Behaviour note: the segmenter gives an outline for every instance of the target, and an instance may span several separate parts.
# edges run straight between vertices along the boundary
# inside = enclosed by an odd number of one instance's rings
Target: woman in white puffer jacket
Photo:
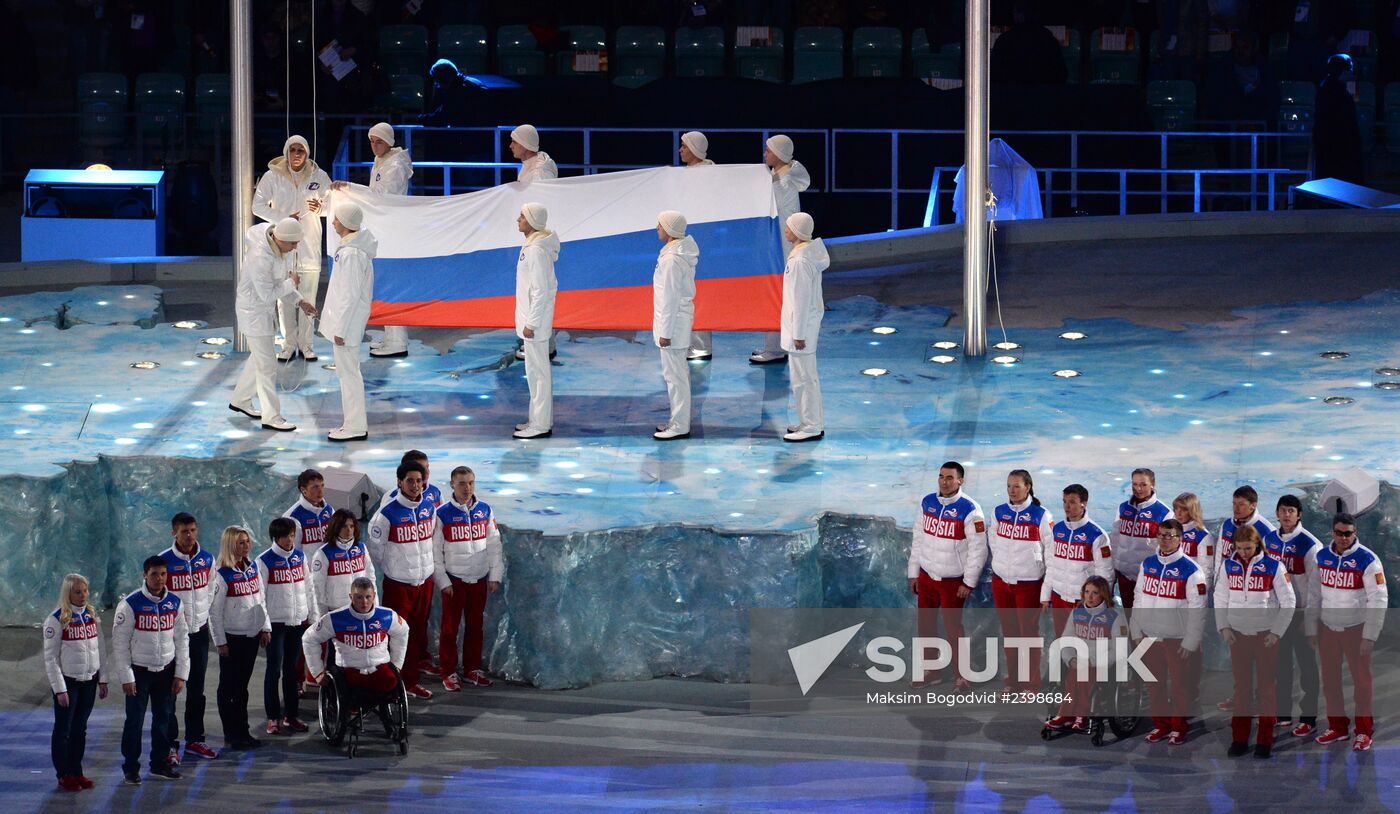
[[[273,223],[290,216],[302,224],[304,237],[297,246],[295,268],[297,289],[302,299],[315,303],[321,273],[324,203],[330,192],[331,179],[309,156],[309,146],[303,137],[294,134],[285,143],[282,155],[269,161],[268,170],[257,182],[252,209],[254,216]],[[312,344],[311,319],[285,304],[279,304],[284,344],[278,359],[287,361],[298,349],[309,362],[317,359]]]

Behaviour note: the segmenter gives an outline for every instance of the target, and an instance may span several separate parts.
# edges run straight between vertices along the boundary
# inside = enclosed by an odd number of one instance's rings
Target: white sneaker
[[[515,349],[515,359],[522,361],[525,359],[525,354],[522,346]]]
[[[789,432],[782,437],[785,442],[804,442],[818,440],[824,437],[824,431],[820,430],[799,428]]]
[[[525,422],[521,423],[515,425],[515,431],[523,431],[529,427],[529,422]]]
[[[291,347],[285,347],[278,353],[276,358],[280,362],[287,362],[291,360],[296,352],[296,349]]]
[[[785,361],[787,357],[786,352],[780,351],[766,351],[761,349],[753,352],[749,357],[750,364],[771,364]]]
[[[683,430],[669,425],[653,434],[654,439],[660,441],[678,440],[690,437],[690,430]]]
[[[318,356],[313,349],[308,348],[300,351],[304,359],[308,362],[313,362],[318,361]]]
[[[383,347],[384,341],[381,334],[380,338],[373,339],[369,344],[370,349],[378,349]]]
[[[296,425],[290,423],[284,418],[279,417],[269,421],[264,421],[261,426],[265,429],[280,432],[290,432],[296,430]]]
[[[552,436],[552,429],[548,428],[532,428],[527,425],[524,429],[520,429],[513,433],[513,438],[522,439],[544,438]]]
[[[371,349],[369,355],[374,358],[400,358],[409,356],[407,348],[399,348],[382,345],[376,349]]]
[[[710,360],[712,357],[712,352],[698,349],[690,349],[687,355],[687,361],[697,361]]]
[[[367,440],[367,432],[349,430],[342,427],[330,432],[327,437],[329,441],[338,442],[343,442],[363,440]]]

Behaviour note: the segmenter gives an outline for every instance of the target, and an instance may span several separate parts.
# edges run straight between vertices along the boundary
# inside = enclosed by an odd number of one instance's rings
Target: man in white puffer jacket
[[[798,418],[797,424],[788,426],[783,441],[792,442],[814,441],[824,437],[824,411],[815,354],[824,310],[822,274],[831,261],[822,239],[813,239],[814,221],[809,214],[798,212],[788,217],[783,227],[786,239],[794,244],[785,266],[781,310],[781,347],[788,354],[791,385]]]
[[[810,186],[811,181],[810,174],[800,162],[794,159],[794,145],[790,137],[779,134],[767,139],[763,162],[770,168],[778,220],[785,260],[793,251],[793,244],[782,231],[787,219],[801,209],[799,194]],[[751,364],[768,364],[781,362],[786,359],[786,352],[782,349],[780,332],[766,332],[764,336],[764,346],[750,354],[749,360]]]
[[[179,779],[181,775],[171,763],[171,722],[174,717],[174,698],[182,691],[190,669],[188,631],[180,597],[166,588],[167,563],[159,556],[151,556],[143,564],[143,587],[125,597],[117,606],[112,629],[112,669],[127,698],[121,744],[125,782],[130,785],[140,785],[139,766],[142,724],[149,704],[152,716],[151,729],[150,771],[153,777],[166,780]]]
[[[463,682],[479,687],[493,684],[482,668],[483,631],[484,613],[488,596],[499,589],[503,571],[502,544],[492,508],[475,496],[475,473],[467,466],[458,466],[451,473],[452,496],[437,509],[434,536],[434,579],[443,597],[439,652],[444,689],[451,692],[459,691]],[[460,674],[458,669],[457,631],[465,615],[465,625]]]
[[[328,434],[329,441],[367,440],[367,422],[364,387],[360,367],[359,348],[370,313],[373,291],[373,261],[377,251],[377,240],[370,231],[362,229],[362,211],[358,205],[347,201],[336,207],[332,227],[342,239],[334,257],[332,278],[328,287],[320,324],[320,333],[332,341],[334,362],[340,383],[343,415],[342,426]]]
[[[653,285],[654,302],[653,335],[661,356],[662,372],[668,395],[670,411],[668,422],[658,426],[652,438],[663,441],[685,438],[690,436],[691,408],[690,380],[687,359],[691,342],[691,330],[694,318],[695,276],[700,252],[694,238],[686,234],[687,221],[681,213],[668,209],[658,215],[657,234],[663,243],[654,272]]]
[[[513,437],[523,439],[549,437],[552,433],[552,375],[549,350],[558,285],[554,270],[560,251],[560,241],[555,233],[547,229],[548,212],[542,204],[526,202],[517,218],[517,227],[526,238],[516,266],[515,323],[517,335],[521,340],[530,397],[528,421],[517,425]]]
[[[251,212],[256,216],[271,223],[287,218],[295,218],[303,226],[304,238],[297,247],[295,265],[297,290],[301,298],[314,304],[318,289],[322,263],[322,219],[325,215],[323,204],[330,191],[330,178],[309,156],[309,146],[303,137],[294,134],[284,143],[283,154],[268,163],[268,171],[258,180]],[[280,309],[284,346],[278,358],[284,362],[299,350],[308,361],[315,361],[311,320],[296,313],[291,303],[283,302]]]

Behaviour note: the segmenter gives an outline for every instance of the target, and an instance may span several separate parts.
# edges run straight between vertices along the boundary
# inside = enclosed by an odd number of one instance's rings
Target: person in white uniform
[[[547,153],[540,150],[540,137],[536,128],[528,124],[523,124],[513,129],[509,146],[512,156],[521,163],[517,178],[517,183],[529,183],[540,180],[550,180],[559,178],[557,165]],[[557,330],[552,329],[549,338],[548,350],[551,361],[557,356]],[[525,350],[523,345],[515,351],[516,359],[525,360]]]
[[[368,187],[339,180],[332,183],[332,189],[339,190],[351,186],[382,194],[409,195],[408,185],[413,173],[411,155],[401,147],[395,146],[396,140],[393,127],[386,122],[380,122],[370,128],[368,138],[374,158]],[[408,337],[407,328],[400,326],[386,326],[382,337],[370,343],[370,355],[377,358],[399,358],[408,356]]]
[[[686,234],[687,221],[680,212],[668,210],[658,214],[657,234],[663,245],[654,271],[653,286],[654,311],[653,324],[654,341],[660,350],[663,377],[669,398],[670,416],[667,423],[658,426],[652,438],[663,441],[690,437],[691,411],[690,377],[686,359],[690,345],[690,335],[694,317],[695,275],[700,250],[693,237]]]
[[[254,225],[245,233],[243,263],[236,293],[237,330],[244,335],[250,352],[235,388],[229,409],[260,421],[264,429],[286,432],[297,429],[282,416],[275,383],[276,358],[274,349],[275,309],[279,303],[291,308],[297,308],[309,317],[317,314],[316,307],[299,293],[294,267],[297,260],[296,250],[304,237],[302,224],[289,216],[277,222]],[[258,408],[253,408],[252,399],[256,395],[259,402]]]
[[[314,303],[318,291],[322,262],[322,219],[325,214],[323,204],[330,191],[330,178],[309,156],[309,146],[303,137],[295,134],[285,141],[283,155],[268,162],[268,170],[258,181],[252,207],[252,214],[268,222],[276,222],[284,218],[294,218],[301,223],[304,236],[298,245],[296,255],[297,288],[301,298]],[[287,362],[299,350],[307,361],[316,361],[311,320],[299,314],[294,306],[281,307],[279,314],[284,342],[277,359]]]
[[[560,253],[560,241],[555,233],[546,229],[548,214],[544,206],[537,203],[525,203],[517,220],[517,225],[525,240],[516,269],[515,321],[517,335],[522,341],[530,399],[528,421],[516,426],[515,438],[524,439],[548,437],[552,434],[552,374],[548,349],[557,292],[557,281],[553,267]]]
[[[684,167],[691,168],[706,166],[714,166],[714,162],[706,157],[708,149],[708,139],[702,132],[690,131],[683,134],[680,138],[679,158]],[[690,348],[687,358],[692,361],[703,361],[712,359],[712,331],[693,331]]]
[[[810,187],[810,175],[803,165],[794,159],[794,144],[788,136],[779,134],[767,139],[764,160],[771,172],[779,226],[786,224],[788,218],[800,210],[799,193]],[[769,364],[785,361],[786,353],[781,346],[781,332],[769,332],[764,334],[764,347],[754,351],[749,358],[750,364]],[[784,259],[791,253],[793,246],[784,232],[782,240]]]
[[[813,237],[814,221],[809,214],[798,212],[788,217],[784,226],[785,239],[793,245],[785,265],[781,313],[781,347],[788,355],[789,375],[798,418],[797,424],[788,426],[783,441],[792,442],[812,441],[824,437],[824,414],[815,354],[824,308],[822,289],[822,274],[831,261],[822,239]]]
[[[359,348],[370,313],[373,288],[373,260],[377,252],[377,241],[371,232],[362,228],[362,209],[350,201],[336,206],[332,226],[341,239],[335,255],[320,324],[320,334],[332,342],[333,356],[342,398],[343,424],[328,434],[328,440],[338,442],[367,439],[367,421],[364,386],[360,368]]]

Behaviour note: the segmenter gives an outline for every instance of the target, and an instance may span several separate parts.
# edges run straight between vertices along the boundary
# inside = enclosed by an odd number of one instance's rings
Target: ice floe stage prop
[[[373,231],[379,243],[371,321],[372,325],[514,328],[515,263],[523,241],[516,222],[524,203],[542,203],[549,213],[547,228],[557,234],[563,245],[555,269],[558,285],[555,328],[650,330],[653,316],[652,275],[658,251],[657,215],[666,209],[683,212],[701,253],[696,282],[695,330],[777,330],[783,267],[770,171],[762,165],[729,165],[694,169],[667,167],[504,185],[466,194],[444,197],[381,195],[354,186],[333,194],[330,209],[344,197],[362,206],[365,228]],[[338,242],[331,231],[331,255]]]
[[[1383,292],[1345,303],[1250,308],[1230,322],[1173,332],[1105,319],[1012,333],[1010,345],[981,362],[963,359],[943,308],[887,306],[864,296],[834,300],[824,323],[820,363],[828,419],[827,438],[817,444],[783,444],[790,388],[784,367],[746,364],[758,334],[721,334],[712,363],[693,365],[694,439],[658,445],[649,433],[667,408],[655,351],[646,333],[560,335],[553,439],[520,443],[509,436],[529,397],[510,331],[482,331],[440,353],[415,341],[408,359],[365,362],[371,441],[342,447],[323,440],[341,419],[335,374],[314,362],[297,381],[282,373],[284,411],[302,429],[289,435],[263,432],[225,407],[244,357],[233,353],[228,326],[164,322],[159,290],[132,285],[0,298],[0,486],[9,497],[0,512],[6,578],[0,581],[0,624],[32,624],[52,605],[56,575],[76,570],[90,575],[99,605],[136,586],[141,559],[169,544],[168,518],[180,509],[197,515],[207,546],[225,524],[244,522],[258,530],[294,500],[293,475],[304,468],[361,470],[387,488],[402,449],[425,449],[439,484],[458,463],[476,468],[479,492],[505,525],[507,583],[489,607],[487,658],[493,673],[550,688],[673,674],[742,682],[747,676],[745,609],[753,607],[901,607],[911,603],[903,570],[915,505],[949,457],[968,465],[967,491],[989,507],[1003,500],[1006,471],[1026,467],[1052,507],[1063,484],[1078,481],[1090,488],[1090,514],[1105,522],[1126,494],[1132,467],[1153,465],[1163,496],[1197,490],[1211,519],[1225,517],[1232,488],[1247,480],[1259,489],[1265,514],[1284,490],[1302,484],[1314,512],[1324,483],[1358,466],[1391,483],[1399,457],[1400,371],[1392,333],[1400,318],[1400,292]],[[1400,496],[1383,485],[1377,505],[1361,517],[1361,538],[1382,549],[1395,575]]]

